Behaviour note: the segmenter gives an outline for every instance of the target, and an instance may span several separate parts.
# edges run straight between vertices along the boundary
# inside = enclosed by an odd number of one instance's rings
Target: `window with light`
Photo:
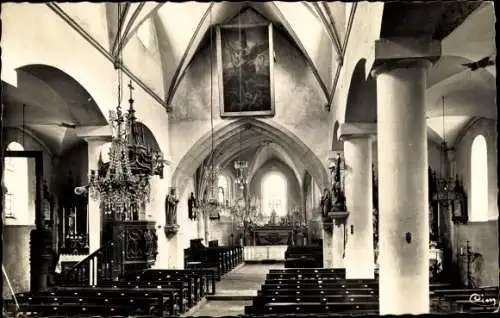
[[[469,220],[473,222],[480,222],[488,220],[488,171],[487,148],[486,139],[481,135],[477,135],[472,143],[471,152],[471,157],[470,168],[471,166],[470,184],[471,214],[470,212]]]
[[[287,216],[287,182],[286,177],[282,173],[278,172],[269,172],[262,180],[261,189],[262,203],[262,207],[263,215],[269,217],[274,211],[278,217]]]
[[[7,192],[5,195],[5,221],[6,225],[12,224],[25,225],[33,224],[35,220],[28,220],[29,200],[28,173],[28,159],[21,157],[5,157],[5,170],[4,181]],[[16,142],[12,142],[8,145],[7,150],[12,151],[23,151],[24,147],[20,144]]]

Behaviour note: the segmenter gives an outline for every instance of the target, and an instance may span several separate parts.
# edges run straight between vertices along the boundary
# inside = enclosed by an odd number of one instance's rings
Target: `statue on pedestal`
[[[176,195],[176,188],[171,188],[169,193],[166,198],[165,209],[166,216],[165,231],[168,238],[176,234],[179,228],[177,224],[177,205],[179,201]]]
[[[337,163],[334,168],[335,172],[332,189],[332,196],[333,208],[332,212],[346,212],[346,200],[343,188],[341,182],[341,174],[340,169],[341,159],[339,154],[337,159]]]
[[[188,200],[188,215],[189,219],[194,220],[196,219],[197,215],[196,210],[198,207],[196,197],[195,199],[194,194],[192,191],[190,197]]]
[[[322,214],[323,217],[327,217],[329,212],[333,211],[332,210],[332,199],[330,191],[329,192],[328,188],[324,188],[323,194],[320,202]]]

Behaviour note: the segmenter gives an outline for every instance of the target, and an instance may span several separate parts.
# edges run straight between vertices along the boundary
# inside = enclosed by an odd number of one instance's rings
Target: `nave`
[[[493,1],[454,1],[424,2],[321,2],[245,1],[232,2],[2,3],[1,163],[3,308],[11,315],[52,316],[160,317],[197,315],[323,315],[362,314],[389,315],[472,312],[493,313],[499,307],[498,154],[495,5]]]

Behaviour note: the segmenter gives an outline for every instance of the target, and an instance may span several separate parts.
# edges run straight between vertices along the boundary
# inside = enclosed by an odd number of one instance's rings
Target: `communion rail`
[[[94,286],[103,281],[112,281],[117,280],[124,275],[124,260],[122,252],[124,245],[124,241],[122,237],[117,239],[109,241],[100,248],[78,263],[69,269],[61,273],[61,280],[58,284],[65,286],[84,286],[89,285]]]

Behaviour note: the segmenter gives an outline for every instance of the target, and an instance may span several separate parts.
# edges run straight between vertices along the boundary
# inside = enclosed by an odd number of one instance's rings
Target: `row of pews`
[[[345,269],[309,268],[287,268],[285,269],[272,269],[267,275],[264,283],[256,296],[252,300],[252,304],[245,307],[245,315],[257,316],[266,315],[300,315],[304,314],[327,315],[379,315],[379,288],[378,279],[345,279]],[[492,312],[498,309],[499,289],[495,287],[470,289],[460,288],[453,288],[447,284],[430,284],[431,313],[465,313]]]
[[[102,317],[113,316],[155,317],[178,316],[186,312],[200,301],[206,295],[215,293],[216,272],[212,269],[199,269],[167,270],[147,270],[138,275],[119,281],[102,281],[96,286],[75,286],[70,284],[55,287],[48,291],[33,293],[22,293],[16,295],[17,305],[14,300],[7,302],[9,316],[14,317],[18,315],[38,317],[47,317],[56,315],[77,316],[97,315]]]
[[[285,252],[285,261],[284,268],[318,268],[323,267],[323,250],[322,245],[316,246],[317,245],[301,246],[290,246],[290,244]]]
[[[107,280],[102,278],[107,276],[99,275],[99,271],[109,272],[110,269],[98,268],[97,285],[93,286],[70,275],[63,277],[73,277],[73,280],[64,280],[55,287],[43,292],[17,294],[16,298],[7,302],[8,315],[15,318],[19,315],[36,317],[65,316],[75,317],[79,316],[124,317],[156,317],[179,316],[185,313],[196,305],[207,295],[215,294],[217,281],[225,274],[243,262],[243,250],[240,246],[220,247],[213,241],[211,247],[206,247],[195,242],[195,248],[188,253],[185,269],[152,269],[120,276],[119,280]]]
[[[431,304],[433,304],[433,312],[450,313],[492,313],[499,310],[500,292],[498,286],[477,288],[452,288],[448,286],[431,289]]]
[[[201,243],[202,239],[195,239],[190,241],[190,247],[184,250],[184,262],[185,268],[197,268],[201,267],[206,268],[213,268],[216,272],[216,279],[218,281],[227,273],[243,262],[243,246],[218,246],[218,241],[216,240],[209,242],[209,246],[207,247]]]
[[[252,301],[252,305],[244,307],[246,315],[290,314],[378,314],[378,282],[374,280],[345,280],[345,269],[317,268],[291,268],[289,269],[273,269],[267,274],[265,282]]]

